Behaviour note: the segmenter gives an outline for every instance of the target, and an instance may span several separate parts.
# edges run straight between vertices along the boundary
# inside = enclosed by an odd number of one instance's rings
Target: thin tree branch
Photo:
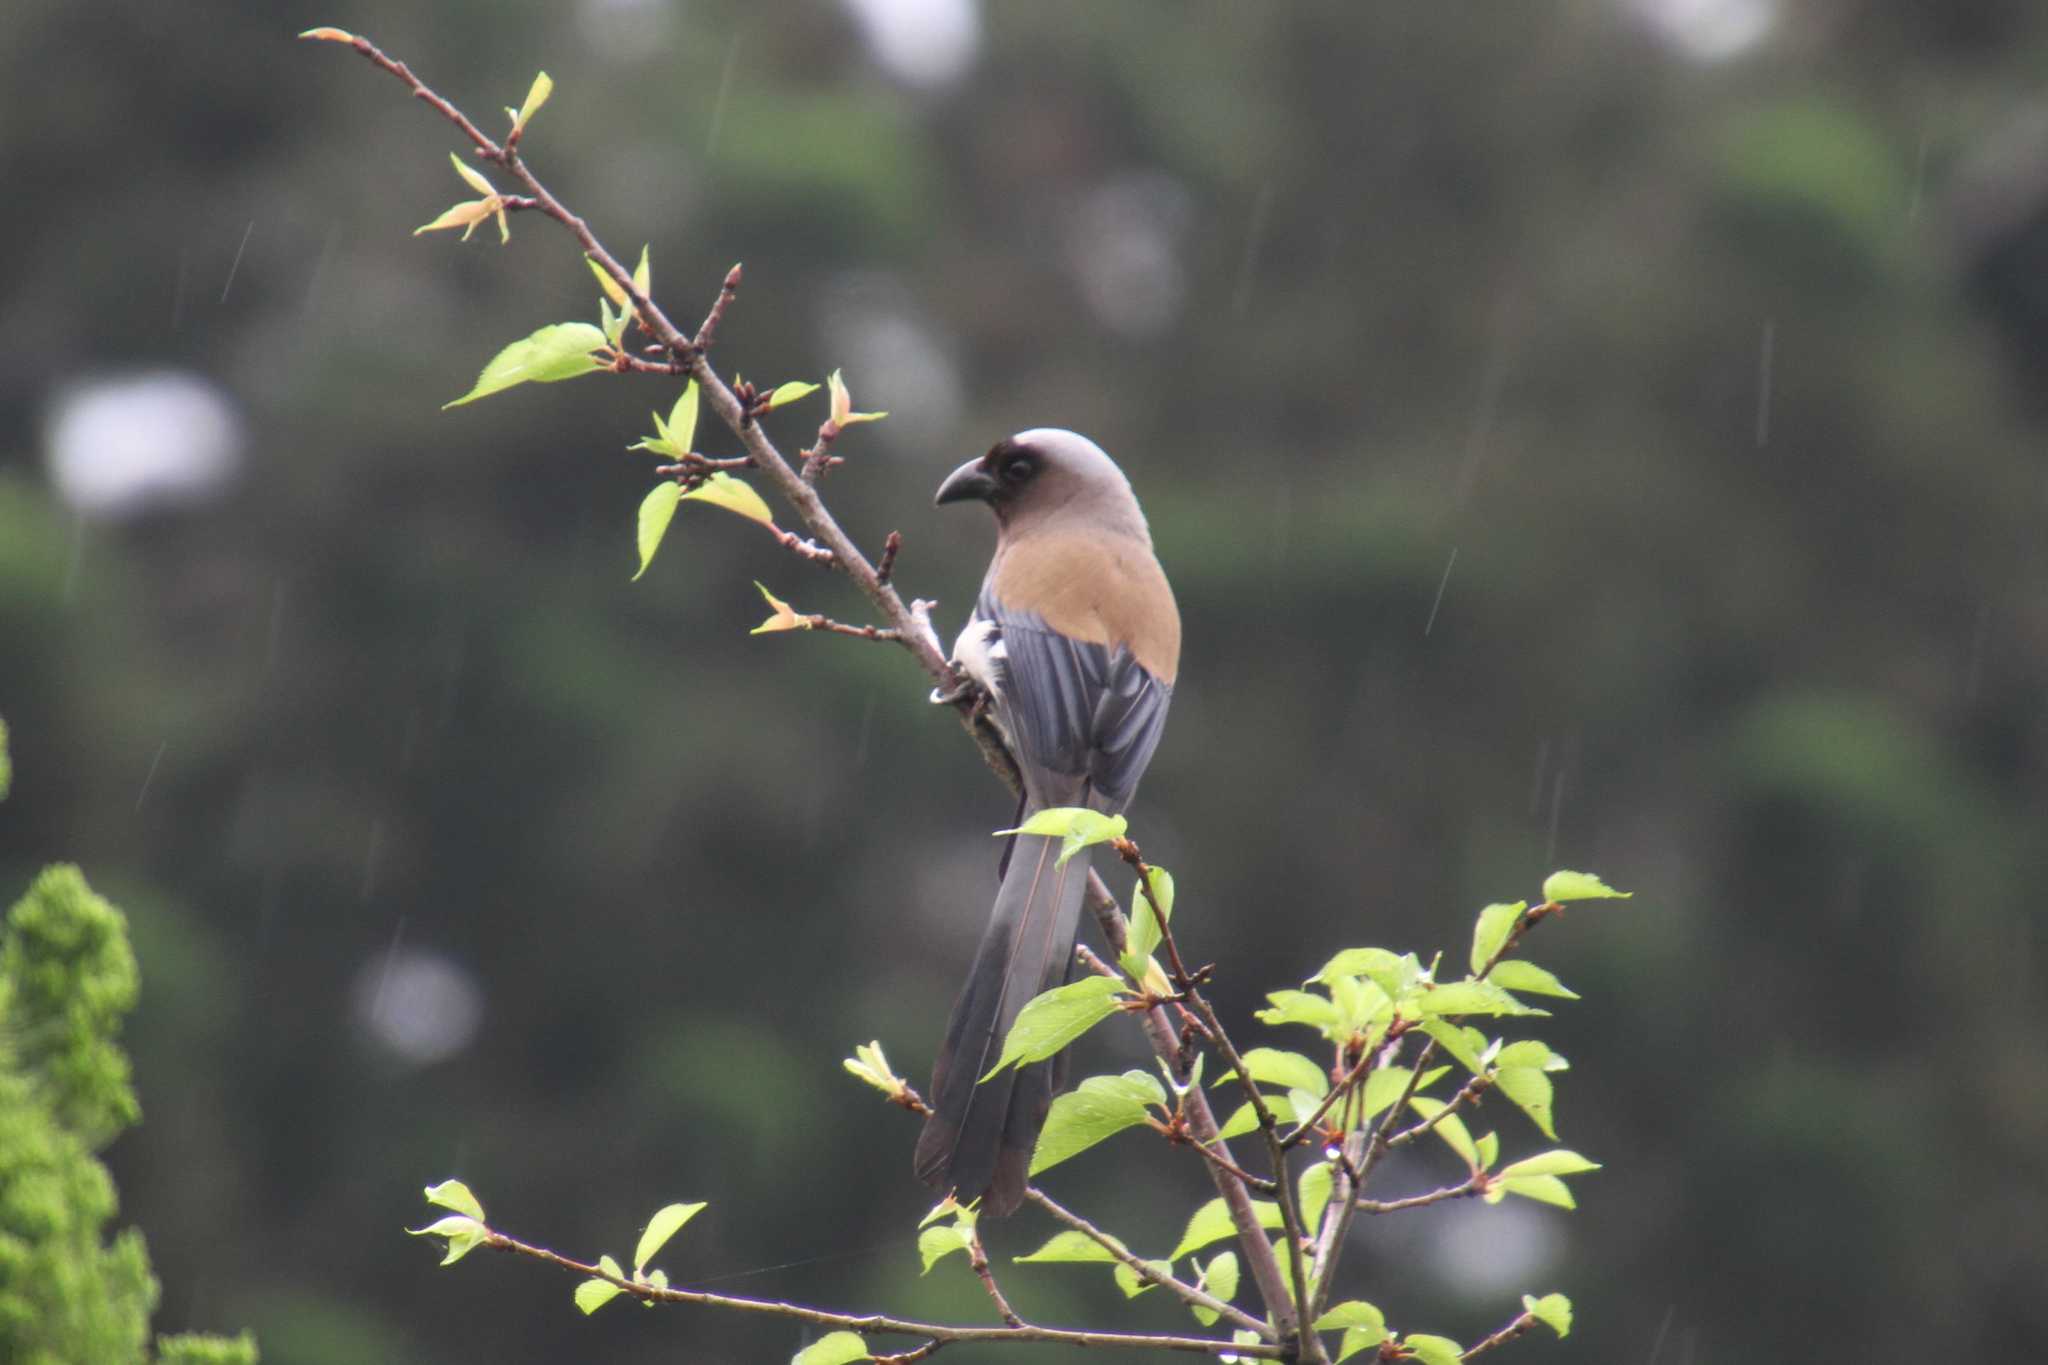
[[[1485,1177],[1483,1173],[1476,1173],[1473,1177],[1456,1185],[1446,1186],[1423,1194],[1385,1201],[1378,1201],[1361,1198],[1356,1201],[1359,1212],[1376,1215],[1423,1207],[1480,1194],[1485,1189]]]
[[[971,1268],[982,1282],[1001,1319],[1012,1328],[1025,1326],[1023,1319],[1012,1308],[996,1283],[984,1246],[979,1236],[978,1228],[970,1222],[966,1227],[967,1251]]]
[[[1164,1274],[1125,1248],[1122,1243],[1081,1216],[1065,1208],[1034,1186],[1026,1186],[1025,1197],[1045,1210],[1057,1220],[1094,1241],[1145,1282],[1158,1286],[1186,1303],[1214,1311],[1235,1326],[1258,1333],[1263,1340],[1271,1340],[1275,1335],[1275,1328],[1201,1289],[1169,1274]]]
[[[758,1313],[858,1332],[889,1333],[919,1337],[933,1343],[982,1342],[1046,1342],[1085,1347],[1167,1350],[1207,1354],[1281,1358],[1282,1347],[1265,1342],[1245,1343],[1210,1338],[1065,1329],[1024,1323],[998,1327],[940,1324],[876,1314],[846,1314],[780,1301],[645,1284],[611,1274],[596,1265],[582,1262],[487,1228],[481,1243],[611,1284],[626,1294],[647,1302],[686,1304]]]
[[[1533,1328],[1537,1321],[1533,1314],[1524,1312],[1499,1330],[1464,1351],[1459,1359],[1468,1361],[1524,1335]]]

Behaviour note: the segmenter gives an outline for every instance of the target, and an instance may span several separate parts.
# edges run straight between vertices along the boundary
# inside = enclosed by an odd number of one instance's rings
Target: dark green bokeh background
[[[985,555],[987,527],[928,504],[940,473],[1009,430],[1052,422],[1095,434],[1132,472],[1187,616],[1185,677],[1136,829],[1181,881],[1181,922],[1234,1020],[1347,944],[1462,950],[1474,910],[1580,865],[1640,894],[1545,930],[1535,952],[1587,995],[1545,1033],[1577,1062],[1559,1101],[1565,1140],[1607,1162],[1576,1213],[1461,1207],[1363,1226],[1355,1282],[1403,1327],[1476,1339],[1528,1288],[1571,1293],[1581,1325],[1570,1342],[1516,1347],[1526,1360],[2033,1360],[2048,1355],[2048,1009],[2039,972],[2048,750],[2048,501],[2040,384],[2048,348],[2048,145],[2040,126],[2048,10],[1999,0],[1786,0],[1762,41],[1719,63],[1687,57],[1623,0],[1524,5],[989,4],[967,74],[937,89],[892,78],[847,10],[828,3],[14,4],[0,14],[0,162],[10,194],[0,297],[0,700],[17,752],[0,851],[8,900],[45,860],[73,859],[132,916],[146,989],[131,1035],[147,1119],[110,1157],[165,1282],[164,1328],[255,1329],[275,1365],[784,1359],[802,1340],[789,1325],[688,1313],[575,1315],[567,1280],[499,1259],[434,1270],[418,1188],[459,1174],[505,1226],[573,1253],[621,1252],[660,1202],[714,1201],[663,1261],[678,1280],[912,1314],[987,1315],[965,1273],[916,1278],[909,1122],[850,1083],[837,1059],[871,1036],[918,1079],[984,911],[1005,799],[897,652],[833,638],[755,637],[757,578],[802,608],[861,618],[852,593],[731,517],[687,508],[654,570],[631,587],[631,523],[648,462],[623,452],[674,387],[596,378],[439,412],[504,341],[595,309],[592,280],[561,232],[516,218],[512,245],[407,235],[457,197],[452,131],[346,50],[289,41],[314,22],[368,32],[490,127],[541,67],[560,83],[526,150],[621,255],[652,241],[657,295],[693,320],[735,259],[749,271],[717,359],[763,381],[846,370],[858,401],[896,415],[847,435],[829,496],[863,544],[902,529],[901,583],[957,626]],[[44,468],[45,418],[66,384],[168,365],[220,385],[248,427],[242,476],[216,498],[123,520],[78,518]],[[1207,1182],[1132,1141],[1063,1168],[1057,1189],[1156,1255]],[[405,1063],[365,1023],[391,967],[446,963],[481,997],[474,1042],[431,1066]],[[1007,1277],[1027,1316],[1183,1327],[1178,1309],[1055,1266]],[[1083,1066],[1136,1065],[1132,1039],[1103,1037]],[[815,407],[770,421],[787,450],[807,438]],[[992,1234],[1005,1255],[1045,1234],[1024,1216]],[[1435,1152],[1392,1175],[1420,1189]]]

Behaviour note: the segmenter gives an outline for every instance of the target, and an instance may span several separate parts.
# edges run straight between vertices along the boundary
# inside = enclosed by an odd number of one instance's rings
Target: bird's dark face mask
[[[943,481],[936,494],[935,505],[974,500],[983,501],[999,508],[1032,483],[1039,473],[1043,458],[1036,452],[1011,440],[1004,440],[992,448],[987,455],[963,464]]]

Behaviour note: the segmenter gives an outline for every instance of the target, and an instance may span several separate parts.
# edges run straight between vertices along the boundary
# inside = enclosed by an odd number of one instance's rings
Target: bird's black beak
[[[971,500],[990,501],[999,487],[994,477],[986,468],[984,458],[978,457],[957,468],[942,482],[935,495],[935,505]]]

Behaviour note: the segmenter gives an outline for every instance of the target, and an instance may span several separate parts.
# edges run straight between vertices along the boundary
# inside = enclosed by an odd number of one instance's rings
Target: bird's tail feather
[[[1000,1216],[1014,1210],[1022,1199],[1032,1153],[1058,1081],[1065,1057],[1010,1069],[979,1084],[1001,1055],[1008,1032],[1025,1002],[1069,979],[1088,870],[1086,851],[1057,866],[1059,839],[1018,835],[1009,853],[995,905],[966,983],[955,1004],[935,1066],[929,1100],[932,1107],[914,1156],[918,1176],[939,1189],[954,1191],[963,1202],[984,1195],[983,1211]]]

